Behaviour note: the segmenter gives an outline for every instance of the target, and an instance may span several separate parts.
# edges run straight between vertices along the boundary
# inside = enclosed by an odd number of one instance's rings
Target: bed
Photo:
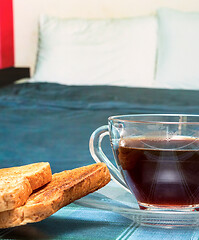
[[[1,133],[0,150],[1,167],[7,167],[40,161],[49,161],[52,167],[53,172],[58,172],[63,169],[70,169],[93,163],[93,160],[90,155],[88,145],[90,136],[95,129],[102,125],[106,125],[108,117],[112,115],[124,114],[147,113],[180,113],[199,114],[199,104],[198,91],[190,90],[181,90],[138,88],[105,86],[66,86],[54,83],[25,83],[21,84],[15,84],[2,88],[0,92],[0,102],[1,114],[0,129]],[[109,151],[109,147],[107,147],[107,152]],[[111,151],[109,153],[111,158]]]
[[[61,0],[57,6],[56,1],[51,1],[48,6],[44,0],[42,5],[39,1],[34,1],[34,10],[24,1],[14,0],[13,5],[14,9],[15,53],[16,66],[27,64],[31,69],[31,78],[19,82],[1,89],[0,94],[1,117],[0,126],[1,147],[0,158],[1,167],[5,167],[40,161],[49,161],[54,172],[66,169],[82,166],[94,162],[89,153],[88,144],[90,135],[97,127],[107,124],[107,120],[110,115],[142,113],[199,113],[199,102],[198,95],[199,83],[198,79],[199,71],[196,63],[198,58],[198,44],[199,34],[196,34],[199,24],[199,17],[197,13],[189,13],[185,12],[186,7],[180,5],[175,7],[184,11],[161,8],[160,3],[154,3],[149,7],[142,8],[137,12],[133,11],[134,4],[121,3],[125,10],[124,18],[121,14],[114,16],[116,8],[108,18],[103,10],[96,13],[96,17],[87,14],[88,8],[83,8],[82,13],[89,17],[81,15],[74,17],[78,10],[70,6],[73,11],[69,14],[66,2]],[[184,26],[189,28],[189,35],[184,31],[174,31],[183,21]],[[179,52],[182,46],[187,57],[183,58]],[[101,10],[108,6],[106,2],[101,2]],[[26,22],[23,18],[22,10],[26,12]],[[96,5],[88,4],[91,9],[96,9]],[[194,2],[189,6],[196,9]],[[110,157],[112,152],[106,148]],[[171,2],[170,7],[174,7]]]

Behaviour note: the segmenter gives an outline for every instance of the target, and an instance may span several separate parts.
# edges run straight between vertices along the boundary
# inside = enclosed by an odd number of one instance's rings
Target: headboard
[[[15,66],[27,66],[31,68],[31,72],[33,72],[36,58],[38,37],[38,22],[40,14],[46,14],[69,18],[117,18],[139,16],[155,14],[158,8],[165,7],[187,11],[199,11],[199,4],[198,0],[188,0],[184,1],[180,0],[119,0],[27,0],[13,0],[14,14],[14,23],[15,45]]]

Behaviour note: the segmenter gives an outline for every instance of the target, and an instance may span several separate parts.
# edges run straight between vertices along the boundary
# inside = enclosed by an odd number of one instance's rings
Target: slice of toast
[[[87,166],[54,174],[50,183],[40,189],[36,191],[30,196],[25,205],[18,208],[0,213],[0,228],[5,228],[17,226],[40,221],[48,217],[57,211],[61,208],[82,197],[97,190],[102,187],[106,185],[110,180],[110,175],[109,171],[107,167],[104,163],[98,163]]]
[[[1,212],[13,209],[23,205],[31,194],[35,189],[39,188],[49,182],[52,178],[52,174],[49,162],[41,162],[18,167],[0,169],[0,212]]]

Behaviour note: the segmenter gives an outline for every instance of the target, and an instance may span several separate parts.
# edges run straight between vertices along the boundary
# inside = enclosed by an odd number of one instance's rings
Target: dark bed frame
[[[15,67],[8,67],[10,68],[0,69],[0,87],[13,83],[18,80],[24,78],[29,78],[30,76],[30,70],[29,68],[21,67],[23,68]]]

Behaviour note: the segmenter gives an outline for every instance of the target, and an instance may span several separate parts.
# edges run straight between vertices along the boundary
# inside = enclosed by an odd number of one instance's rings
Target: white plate
[[[158,210],[141,210],[138,205],[133,195],[128,192],[119,185],[112,181],[108,185],[101,189],[75,202],[77,204],[82,206],[111,211],[118,213],[134,221],[138,224],[147,225],[158,227],[194,227],[199,226],[199,211],[192,211],[188,210],[184,211],[171,210],[173,211],[165,210],[166,211]]]

